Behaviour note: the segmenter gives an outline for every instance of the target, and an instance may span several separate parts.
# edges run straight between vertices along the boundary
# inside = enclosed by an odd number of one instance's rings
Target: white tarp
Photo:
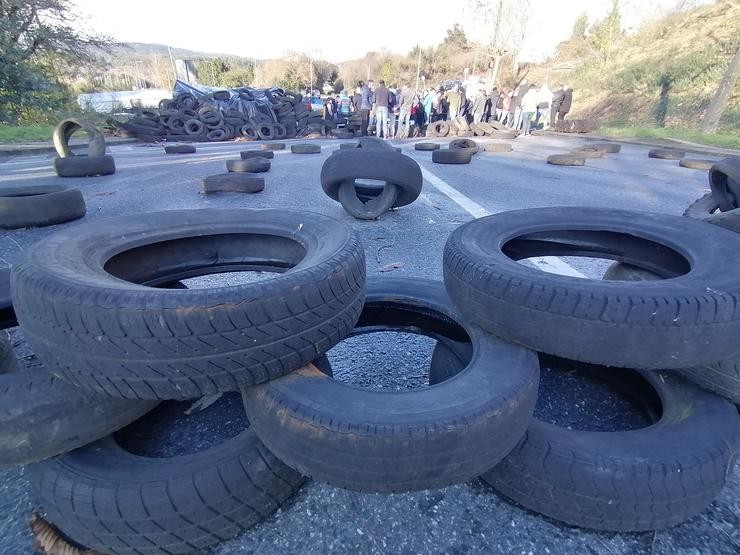
[[[77,101],[80,107],[84,110],[92,110],[101,113],[112,113],[124,109],[140,107],[150,108],[157,107],[161,99],[173,97],[170,91],[159,89],[139,89],[141,90],[108,92],[79,94]]]

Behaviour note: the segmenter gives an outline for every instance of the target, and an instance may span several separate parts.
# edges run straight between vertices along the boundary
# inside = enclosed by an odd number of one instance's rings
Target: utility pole
[[[170,60],[172,69],[173,71],[174,80],[177,81],[177,73],[175,64],[171,49],[169,45],[167,45]]]
[[[421,46],[419,45],[417,46],[418,50],[417,67],[416,77],[416,81],[415,90],[418,91],[418,87],[420,76],[421,53]]]

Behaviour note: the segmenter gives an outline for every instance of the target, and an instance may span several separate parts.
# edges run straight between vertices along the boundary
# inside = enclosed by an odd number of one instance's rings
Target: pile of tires
[[[440,164],[467,164],[471,162],[473,156],[480,151],[479,145],[471,139],[465,138],[461,139],[456,139],[450,142],[447,149],[435,149],[432,153],[432,162]]]
[[[518,133],[505,127],[497,122],[468,123],[466,119],[462,117],[458,117],[451,121],[439,121],[431,123],[427,126],[426,137],[444,137],[451,136],[470,137],[474,136],[508,140],[517,138]]]
[[[322,131],[336,125],[312,113],[304,105],[302,95],[276,88],[265,90],[264,101],[255,102],[252,93],[247,90],[240,90],[238,102],[234,102],[230,91],[220,91],[196,98],[191,92],[181,92],[171,99],[162,99],[157,110],[142,109],[126,122],[109,119],[108,123],[122,136],[136,137],[146,142],[171,141],[210,142],[231,140],[240,137],[252,140],[269,140],[291,138],[307,134],[320,127]]]
[[[325,194],[342,205],[346,212],[358,219],[375,220],[389,210],[413,203],[420,196],[423,180],[420,166],[415,160],[402,154],[385,141],[374,137],[362,137],[357,144],[337,150],[324,162],[321,172],[321,184]],[[375,183],[363,183],[363,180],[371,180]]]
[[[556,122],[551,126],[551,130],[561,133],[588,133],[598,129],[599,125],[595,119],[566,119]]]

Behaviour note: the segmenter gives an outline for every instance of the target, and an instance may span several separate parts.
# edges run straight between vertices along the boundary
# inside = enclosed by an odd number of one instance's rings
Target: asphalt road
[[[681,168],[675,162],[647,158],[647,147],[624,145],[621,153],[587,161],[586,167],[558,167],[545,164],[547,154],[562,153],[585,142],[575,137],[530,137],[515,140],[513,153],[476,155],[470,165],[447,166],[432,164],[430,152],[413,151],[413,141],[402,143],[403,151],[420,162],[425,178],[423,194],[415,203],[370,222],[355,220],[322,192],[319,182],[320,165],[341,141],[320,140],[323,150],[319,155],[292,155],[289,150],[276,153],[263,193],[200,195],[200,178],[225,171],[225,161],[257,145],[241,143],[199,145],[196,155],[165,156],[161,147],[122,144],[113,148],[118,170],[114,176],[61,180],[53,174],[50,155],[0,159],[0,186],[65,182],[82,189],[89,210],[85,219],[64,226],[82,225],[99,218],[161,210],[208,207],[292,208],[315,211],[336,217],[357,229],[365,246],[369,277],[412,276],[440,279],[442,250],[449,232],[475,216],[515,209],[563,205],[610,207],[681,215],[686,205],[707,191],[706,172]],[[516,506],[479,481],[438,490],[388,496],[354,493],[311,482],[267,521],[213,551],[219,555],[255,553],[459,553],[570,554],[574,553],[625,554],[735,554],[740,552],[740,471],[738,467],[720,497],[703,514],[680,526],[655,533],[626,534],[600,533],[564,526]],[[386,332],[347,339],[328,354],[338,379],[363,386],[394,389],[423,386],[434,342],[429,338]],[[543,375],[537,416],[568,426],[598,425],[605,431],[641,426],[648,423],[638,409],[609,388],[579,376],[545,369]],[[180,405],[165,406],[157,423],[139,423],[125,433],[130,449],[153,456],[170,456],[186,449],[197,450],[245,425],[238,402],[228,395],[210,409],[190,419],[182,419]],[[0,472],[0,553],[32,553],[26,522],[35,507],[21,469]],[[0,232],[0,264],[14,264],[27,247],[61,226]],[[591,278],[600,277],[608,263],[591,259],[534,260],[544,269],[581,273]],[[12,333],[27,366],[35,363],[17,330]]]

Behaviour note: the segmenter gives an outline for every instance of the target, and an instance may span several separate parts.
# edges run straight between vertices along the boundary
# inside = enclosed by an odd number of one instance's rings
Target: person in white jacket
[[[539,90],[538,97],[537,114],[535,120],[535,128],[541,120],[543,125],[543,129],[548,129],[550,125],[550,104],[553,94],[546,82]]]
[[[530,130],[532,119],[537,111],[537,107],[539,100],[539,91],[536,84],[532,84],[529,89],[524,95],[521,102],[522,118],[522,127],[523,135],[530,135]]]

